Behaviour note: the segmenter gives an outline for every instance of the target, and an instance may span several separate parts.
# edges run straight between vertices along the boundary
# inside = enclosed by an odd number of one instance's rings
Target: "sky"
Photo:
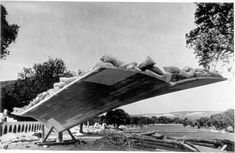
[[[148,56],[152,57],[158,65],[183,67],[184,66],[199,67],[198,63],[192,50],[186,47],[185,38],[186,33],[195,28],[194,17],[195,5],[192,3],[132,3],[102,2],[18,2],[11,1],[3,3],[8,12],[7,19],[10,24],[15,23],[20,26],[18,36],[15,43],[11,44],[9,48],[10,54],[6,60],[0,60],[0,80],[11,80],[17,78],[18,73],[22,71],[23,67],[30,67],[35,63],[41,63],[45,61],[50,57],[55,58],[60,58],[64,60],[68,69],[76,72],[78,69],[87,70],[95,65],[103,55],[112,55],[124,61],[132,61],[141,62]],[[194,111],[214,110],[221,111],[234,107],[233,102],[233,90],[234,84],[233,78],[223,82],[201,87],[169,94],[145,100],[121,107],[131,114],[156,113],[164,113],[189,110]]]

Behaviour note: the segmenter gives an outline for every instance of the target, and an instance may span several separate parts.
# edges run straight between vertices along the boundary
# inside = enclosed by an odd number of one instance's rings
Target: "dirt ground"
[[[15,150],[74,150],[95,151],[109,151],[107,150],[116,151],[133,151],[138,150],[129,145],[124,138],[120,138],[120,140],[114,139],[116,140],[112,140],[112,138],[99,135],[95,134],[89,135],[83,135],[75,136],[76,139],[80,141],[81,142],[76,142],[75,144],[57,145],[39,145],[37,144],[41,139],[33,135],[35,133],[19,133],[17,134],[9,133],[1,137],[1,140],[0,149]],[[55,141],[55,136],[51,135],[48,139],[48,141]],[[71,139],[68,135],[64,134],[64,140],[69,140]]]
[[[103,130],[103,132],[97,133],[83,134],[76,132],[72,132],[75,138],[80,141],[73,144],[53,145],[40,145],[36,144],[42,140],[37,136],[36,136],[34,132],[28,133],[16,133],[18,134],[12,133],[4,134],[0,139],[0,149],[13,150],[57,150],[66,151],[73,150],[80,151],[78,150],[87,151],[144,151],[146,150],[137,149],[138,147],[137,148],[133,146],[133,144],[130,139],[127,139],[129,132],[118,131],[112,130]],[[49,136],[48,141],[54,141],[55,143],[56,137],[56,133],[51,133],[53,134]],[[63,136],[64,141],[65,140],[71,140],[71,138],[69,134],[65,132]],[[200,146],[198,147],[203,150],[207,149],[208,151],[208,148],[204,148]],[[157,152],[162,151],[167,151],[165,150],[160,150],[156,149],[155,151]]]

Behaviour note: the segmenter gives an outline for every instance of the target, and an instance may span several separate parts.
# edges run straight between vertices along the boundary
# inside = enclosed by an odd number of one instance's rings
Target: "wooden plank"
[[[148,132],[140,133],[140,135],[143,135],[150,136],[156,133],[155,131],[150,131]]]
[[[78,141],[64,140],[63,142],[59,142],[51,141],[43,142],[35,143],[40,146],[45,145],[51,146],[56,145],[65,145],[78,143],[80,141]]]

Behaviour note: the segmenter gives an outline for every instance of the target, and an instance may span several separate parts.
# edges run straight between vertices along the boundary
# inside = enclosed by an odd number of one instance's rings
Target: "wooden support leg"
[[[74,137],[69,129],[67,130],[73,141],[76,141],[75,137]]]
[[[2,127],[3,122],[0,122],[0,136],[4,135],[3,134],[3,125]]]
[[[80,128],[79,132],[82,133],[83,133],[83,123],[80,124]]]
[[[42,141],[44,139],[45,135],[45,125],[42,125]]]
[[[57,132],[57,138],[56,142],[62,142],[63,140],[63,132]]]
[[[47,139],[53,130],[53,127],[51,127],[49,131],[46,135],[45,138],[43,138],[42,142],[46,142]]]

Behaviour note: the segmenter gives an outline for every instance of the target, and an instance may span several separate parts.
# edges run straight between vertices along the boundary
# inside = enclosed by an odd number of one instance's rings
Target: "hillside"
[[[150,114],[146,114],[132,115],[135,116],[142,116],[149,117],[154,116],[158,117],[163,116],[171,118],[177,117],[182,118],[194,119],[198,119],[202,117],[210,117],[212,115],[218,114],[223,112],[221,111],[180,111],[178,112],[173,112],[169,113],[157,114],[154,113]]]

